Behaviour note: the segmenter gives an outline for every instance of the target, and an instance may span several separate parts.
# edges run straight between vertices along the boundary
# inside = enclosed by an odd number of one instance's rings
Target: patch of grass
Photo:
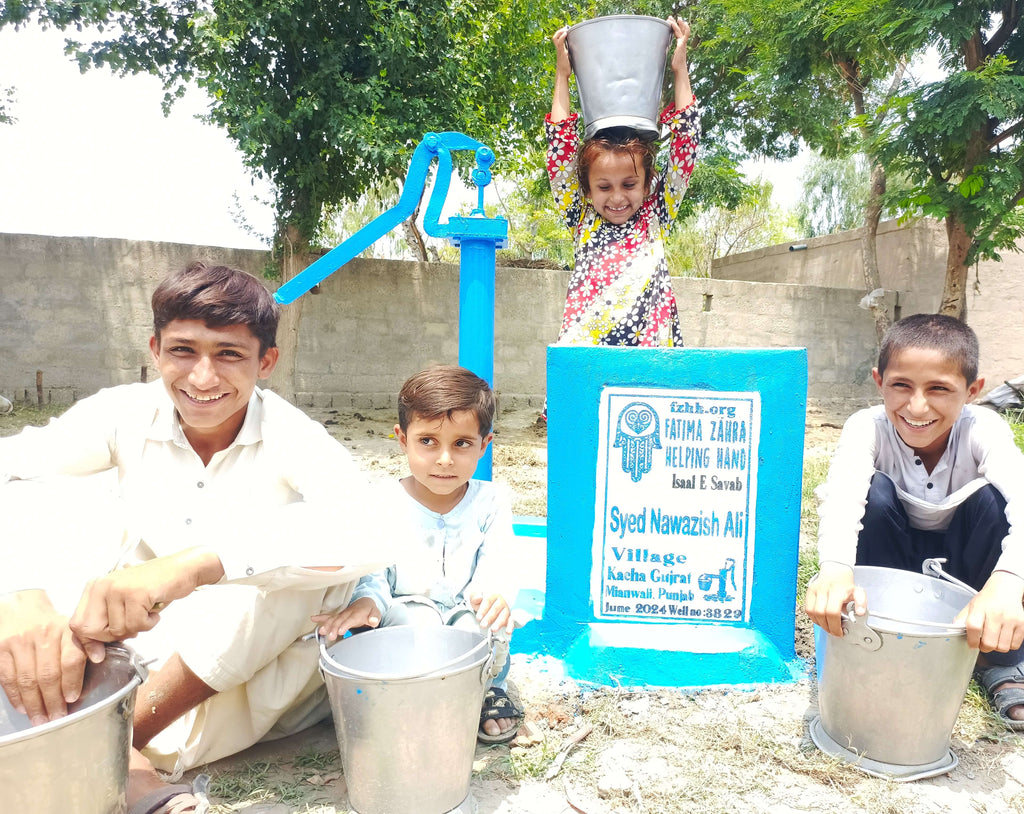
[[[801,533],[809,540],[815,540],[817,535],[818,519],[817,513],[818,503],[815,491],[825,480],[831,460],[831,456],[822,454],[805,455],[803,470],[801,504]]]
[[[1015,423],[1011,423],[1011,429],[1013,433],[1015,442],[1020,449],[1024,452],[1024,423],[1019,422]],[[1023,414],[1020,418],[1024,418]]]
[[[244,764],[239,770],[229,773],[221,774],[211,779],[210,788],[211,795],[221,798],[236,800],[256,794],[267,796],[267,781],[273,765],[264,761],[254,761]]]
[[[321,751],[314,749],[308,749],[299,753],[294,760],[294,764],[297,769],[309,769],[316,773],[320,773],[340,766],[340,755],[338,750]]]
[[[532,467],[546,467],[546,462],[538,456],[534,447],[526,444],[517,443],[505,444],[496,441],[493,447],[493,463],[495,467],[515,467],[519,466]]]
[[[16,434],[27,426],[40,426],[45,424],[52,418],[60,415],[68,409],[71,405],[63,404],[45,405],[41,407],[23,403],[15,403],[13,412],[0,415],[0,437]]]

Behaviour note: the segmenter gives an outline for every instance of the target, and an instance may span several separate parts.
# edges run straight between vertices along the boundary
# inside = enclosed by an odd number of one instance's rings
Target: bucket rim
[[[952,635],[966,635],[966,622],[958,624],[900,618],[896,618],[873,612],[869,609],[864,622],[867,626],[882,632],[923,637],[942,637]],[[923,631],[910,631],[899,628],[906,627],[927,628]]]
[[[977,591],[968,585],[960,583],[944,573],[940,576],[930,571],[919,572],[882,566],[854,565],[854,579],[860,584],[860,578],[870,574],[879,575],[890,575],[919,584],[927,584],[940,587],[946,594],[947,599],[956,598],[963,600],[963,608],[976,596]],[[873,610],[869,605],[865,621],[869,626],[881,629],[883,632],[902,633],[907,632],[890,626],[903,625],[927,629],[923,632],[915,632],[914,635],[928,636],[955,635],[966,635],[966,619],[959,623],[930,621],[900,618]]]
[[[330,654],[325,639],[317,629],[316,634],[320,656],[320,665],[322,670],[327,670],[332,675],[345,678],[353,678],[361,680],[395,682],[424,680],[444,675],[446,671],[460,664],[459,672],[474,668],[479,664],[476,659],[466,664],[461,664],[480,648],[485,648],[489,651],[493,650],[495,639],[489,631],[487,635],[481,634],[480,641],[455,658],[443,663],[439,666],[425,672],[405,675],[400,674],[374,673],[345,666],[336,661]],[[374,629],[381,631],[417,627],[410,625],[394,626]],[[485,654],[479,661],[481,665],[487,658]],[[344,640],[338,640],[330,646],[334,646]]]
[[[649,15],[617,14],[596,17],[581,21],[569,27],[569,33],[585,26],[600,22],[617,20],[621,21],[625,20],[646,21],[656,22],[661,24],[667,29],[671,31],[671,27],[665,19]]]
[[[0,747],[33,739],[76,724],[98,710],[118,702],[141,686],[145,670],[136,653],[125,645],[106,646],[106,660],[112,657],[127,661],[135,670],[135,674],[123,687],[107,696],[56,720],[0,736]]]

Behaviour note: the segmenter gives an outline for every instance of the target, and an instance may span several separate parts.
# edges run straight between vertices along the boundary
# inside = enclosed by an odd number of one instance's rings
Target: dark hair
[[[877,365],[878,373],[882,375],[892,359],[903,350],[910,348],[923,348],[936,350],[958,365],[969,386],[977,379],[979,360],[979,344],[976,334],[966,323],[948,316],[937,314],[917,314],[905,318],[893,324],[883,338]]]
[[[197,261],[189,264],[185,269],[171,274],[160,283],[154,292],[151,300],[154,322],[154,333],[159,342],[161,331],[173,320],[201,320],[206,326],[214,328],[245,324],[259,341],[261,358],[271,348],[276,346],[276,334],[279,318],[279,308],[267,288],[256,278],[246,272],[224,266],[209,267]]]
[[[635,136],[624,140],[616,140],[599,137],[584,142],[578,158],[577,167],[581,189],[585,196],[590,197],[590,171],[595,159],[604,154],[625,155],[632,159],[633,165],[639,175],[642,169],[645,195],[649,190],[654,173],[654,163],[657,152],[657,142],[643,140]]]
[[[426,369],[410,377],[400,390],[398,411],[400,427],[404,433],[414,417],[425,419],[445,418],[451,419],[453,413],[466,410],[472,411],[476,417],[482,437],[491,432],[496,406],[496,399],[493,391],[487,382],[467,369],[454,365],[438,365]]]

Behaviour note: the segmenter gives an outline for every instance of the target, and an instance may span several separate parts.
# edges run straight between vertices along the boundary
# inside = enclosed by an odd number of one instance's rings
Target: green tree
[[[803,194],[796,208],[796,216],[801,234],[809,237],[831,234],[841,231],[854,229],[863,224],[869,189],[869,172],[863,154],[856,153],[841,157],[827,158],[818,154],[812,155],[801,177]]]
[[[359,0],[335,4],[312,0],[169,0],[118,0],[12,0],[0,5],[0,24],[24,25],[34,21],[74,33],[84,26],[97,26],[100,34],[88,42],[69,41],[68,49],[83,69],[104,66],[119,74],[150,73],[162,78],[167,107],[194,82],[211,98],[207,120],[224,129],[242,152],[246,165],[275,189],[276,242],[282,278],[288,280],[309,263],[311,246],[320,239],[325,213],[357,197],[380,180],[402,178],[415,145],[426,131],[460,130],[490,145],[507,168],[516,164],[516,147],[525,131],[535,129],[549,102],[539,91],[547,71],[546,9],[540,0]],[[274,378],[288,392],[293,385],[292,365],[302,300],[286,309],[282,323],[283,364]]]
[[[848,9],[848,16],[854,25],[872,25],[895,31],[915,26],[927,28],[948,72],[945,78],[913,89],[890,101],[891,122],[879,130],[873,146],[883,161],[909,178],[911,191],[898,197],[906,215],[926,215],[944,220],[948,241],[946,268],[940,312],[965,319],[968,268],[979,258],[999,259],[1001,250],[1013,249],[1024,234],[1024,219],[1019,205],[1024,196],[1024,142],[1020,139],[1024,121],[1024,36],[1020,31],[1021,8],[1017,3],[988,0],[952,4],[941,0],[926,0],[910,9],[903,2],[885,1]]]
[[[710,277],[713,260],[790,240],[795,236],[796,218],[772,202],[772,184],[760,180],[751,184],[740,204],[731,208],[723,206],[704,207],[677,225],[666,241],[666,256],[672,276]]]
[[[928,32],[907,28],[892,32],[862,22],[857,26],[845,10],[855,2],[822,3],[818,0],[771,0],[755,4],[740,0],[707,0],[698,7],[698,13],[715,26],[700,48],[704,72],[722,75],[736,102],[738,116],[720,104],[721,126],[735,137],[749,155],[783,158],[793,155],[801,141],[830,159],[863,152],[870,167],[870,187],[863,211],[862,254],[866,289],[880,288],[877,260],[876,236],[886,189],[887,169],[873,148],[872,138],[882,125],[888,109],[882,103],[904,87],[906,64],[924,45]],[[879,338],[888,325],[888,314],[883,301],[873,308]]]

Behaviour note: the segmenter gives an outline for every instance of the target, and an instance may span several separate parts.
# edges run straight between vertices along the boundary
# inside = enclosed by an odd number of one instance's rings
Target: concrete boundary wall
[[[1024,253],[1005,251],[1001,261],[982,261],[968,273],[967,320],[979,336],[981,351],[980,375],[986,378],[986,389],[1024,373],[1024,324],[1020,316],[1024,301]],[[722,279],[800,284],[855,291],[860,296],[867,293],[864,281],[860,229],[843,233],[784,244],[716,260],[711,276]],[[947,241],[943,223],[925,219],[903,227],[894,220],[880,223],[877,242],[880,283],[886,290],[904,292],[895,306],[897,316],[936,311],[940,305],[946,265]]]
[[[260,275],[268,260],[266,252],[125,240],[0,234],[0,393],[19,401],[36,401],[37,370],[42,372],[42,400],[66,404],[106,386],[154,378],[147,347],[152,325],[148,298],[161,276],[193,259],[229,264]],[[296,388],[299,404],[347,410],[394,406],[397,390],[408,375],[433,362],[457,362],[458,268],[454,265],[358,259],[325,280],[318,292],[302,297],[303,317],[296,363]],[[840,420],[854,408],[873,402],[876,392],[869,374],[875,357],[873,324],[869,313],[857,306],[863,292],[851,287],[725,279],[673,279],[687,345],[702,347],[808,347],[810,405],[828,420]],[[545,390],[545,348],[557,335],[569,272],[501,267],[496,274],[495,380],[505,405],[542,407]],[[1002,325],[1019,340],[1018,318],[1007,319],[1007,309],[1019,310],[994,285],[972,295],[972,314]],[[901,290],[893,294],[903,313],[935,308],[931,297]],[[997,374],[1005,379],[1024,371],[1024,363],[1012,363]],[[982,348],[1009,344],[982,333]]]

